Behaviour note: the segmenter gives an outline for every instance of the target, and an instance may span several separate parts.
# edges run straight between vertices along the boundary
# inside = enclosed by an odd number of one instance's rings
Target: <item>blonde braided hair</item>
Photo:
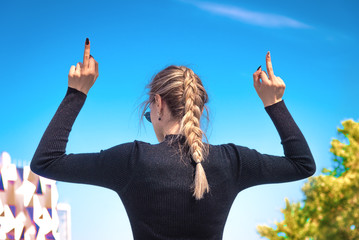
[[[200,120],[204,108],[208,113],[208,111],[205,105],[208,101],[208,96],[199,77],[190,69],[184,66],[176,66],[172,65],[157,73],[147,87],[150,89],[149,94],[149,99],[142,104],[143,109],[141,119],[142,119],[147,108],[154,99],[155,94],[159,94],[161,97],[167,104],[171,113],[172,117],[180,122],[180,134],[185,136],[184,151],[186,155],[191,156],[193,160],[196,164],[196,168],[194,180],[192,187],[193,191],[193,195],[197,200],[201,199],[206,192],[209,192],[209,186],[202,163],[208,154],[208,145],[203,143],[202,138],[203,137],[207,140],[205,133],[200,129]],[[183,151],[180,149],[181,155]]]
[[[202,141],[202,137],[204,134],[200,127],[200,119],[202,114],[202,110],[201,108],[204,104],[200,94],[196,77],[192,70],[188,68],[182,67],[184,71],[184,90],[185,114],[182,119],[181,123],[180,132],[182,132],[186,138],[186,144],[189,148],[189,152],[196,164],[196,170],[193,188],[194,188],[194,195],[196,199],[201,199],[205,192],[209,192],[209,187],[205,172],[203,168],[202,163],[206,154],[207,149],[205,145]]]

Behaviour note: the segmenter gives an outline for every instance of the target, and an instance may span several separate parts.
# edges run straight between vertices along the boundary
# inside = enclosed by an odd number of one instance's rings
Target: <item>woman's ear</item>
[[[161,110],[162,106],[162,99],[160,95],[158,94],[156,94],[155,97],[155,102],[157,109]]]

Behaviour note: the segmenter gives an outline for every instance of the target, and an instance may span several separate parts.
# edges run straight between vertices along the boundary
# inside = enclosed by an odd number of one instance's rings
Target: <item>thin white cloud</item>
[[[282,27],[297,28],[311,28],[310,26],[298,21],[288,17],[280,15],[268,13],[257,12],[238,7],[214,3],[206,2],[192,1],[188,1],[184,0],[183,2],[189,3],[205,11],[224,16],[243,22],[250,24],[255,25],[266,27],[278,28]]]

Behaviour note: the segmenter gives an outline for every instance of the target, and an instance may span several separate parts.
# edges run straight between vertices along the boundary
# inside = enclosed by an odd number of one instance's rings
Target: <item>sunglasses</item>
[[[149,111],[144,114],[144,115],[147,120],[151,123],[152,123],[151,120],[150,115],[150,111]]]

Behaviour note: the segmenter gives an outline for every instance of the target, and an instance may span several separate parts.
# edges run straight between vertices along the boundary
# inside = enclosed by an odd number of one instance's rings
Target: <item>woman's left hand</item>
[[[95,82],[98,76],[99,76],[98,67],[98,63],[90,54],[90,43],[88,39],[86,39],[84,55],[83,59],[83,63],[79,62],[78,62],[76,66],[72,65],[69,72],[68,77],[68,86],[72,88],[74,88],[86,94],[86,96],[88,92]]]
[[[279,77],[274,75],[270,54],[269,51],[266,56],[266,63],[268,74],[268,76],[264,70],[263,72],[260,66],[257,70],[253,75],[254,87],[258,95],[261,99],[265,107],[272,105],[282,100],[284,92],[286,86],[283,80]]]

